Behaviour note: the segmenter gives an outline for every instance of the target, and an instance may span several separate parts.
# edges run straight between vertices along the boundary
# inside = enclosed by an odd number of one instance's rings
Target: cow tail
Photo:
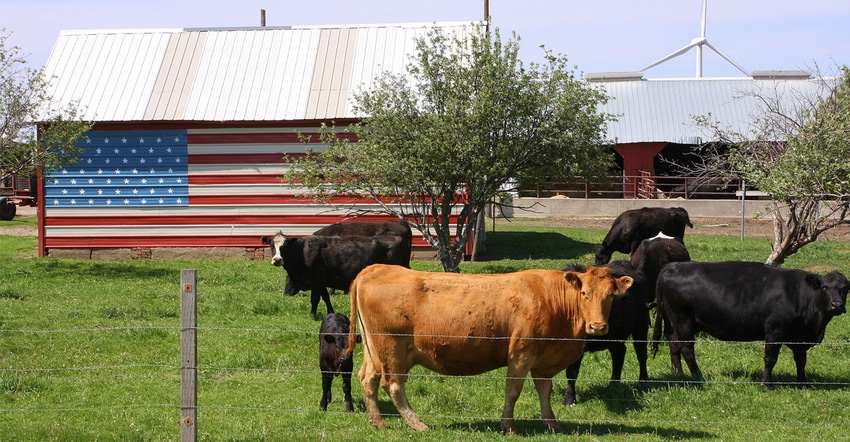
[[[655,357],[658,350],[659,343],[662,335],[664,322],[663,311],[663,303],[661,286],[657,284],[655,292],[655,307],[656,309],[651,346],[652,356]]]
[[[349,289],[350,295],[351,308],[350,315],[350,321],[349,334],[348,347],[345,352],[345,358],[350,359],[353,355],[357,343],[356,334],[357,325],[360,321],[357,309],[358,299],[357,293],[358,284],[358,280],[356,277]]]

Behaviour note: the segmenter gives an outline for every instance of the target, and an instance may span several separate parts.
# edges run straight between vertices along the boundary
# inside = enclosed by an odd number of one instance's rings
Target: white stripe
[[[290,168],[290,164],[202,164],[198,165],[190,164],[188,167],[189,174],[276,174],[283,175],[288,172]]]
[[[288,196],[295,195],[311,194],[313,193],[310,189],[282,184],[232,184],[189,185],[189,195],[284,195]]]

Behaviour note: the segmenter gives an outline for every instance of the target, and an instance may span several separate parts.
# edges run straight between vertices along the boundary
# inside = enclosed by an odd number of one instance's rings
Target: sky
[[[31,67],[43,67],[61,30],[224,27],[251,27],[260,25],[260,9],[266,10],[266,26],[397,23],[458,21],[480,21],[485,17],[484,0],[326,0],[322,1],[222,0],[0,0],[0,28],[11,34],[6,44],[19,46]],[[544,53],[540,46],[567,57],[578,73],[644,71],[644,78],[690,78],[696,75],[696,48],[645,71],[650,65],[689,44],[700,35],[701,0],[489,0],[491,26],[499,29],[504,41],[516,33],[520,38],[520,57],[525,62],[540,62]],[[838,66],[850,64],[850,0],[708,0],[705,38],[747,71],[816,69],[825,74],[835,74]],[[706,47],[703,52],[703,77],[744,76],[742,72]]]

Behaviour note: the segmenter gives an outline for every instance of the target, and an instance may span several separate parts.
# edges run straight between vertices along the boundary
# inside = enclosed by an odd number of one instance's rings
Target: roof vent
[[[639,81],[643,79],[643,72],[603,72],[601,73],[585,73],[584,78],[588,81],[594,82],[617,81]]]
[[[813,78],[812,77],[811,71],[799,70],[756,70],[752,72],[752,78],[758,80],[800,80]]]

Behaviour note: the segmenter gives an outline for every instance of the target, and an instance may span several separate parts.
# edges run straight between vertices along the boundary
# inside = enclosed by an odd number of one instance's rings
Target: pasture
[[[203,441],[358,440],[480,441],[501,437],[499,420],[504,398],[504,369],[469,378],[438,376],[418,367],[406,386],[412,406],[432,429],[425,432],[409,431],[382,390],[379,396],[390,430],[369,428],[358,382],[353,387],[355,414],[344,413],[340,378],[333,382],[333,400],[326,413],[320,412],[321,379],[318,367],[318,331],[321,318],[309,317],[309,295],[283,297],[284,274],[266,261],[216,260],[176,260],[84,261],[35,257],[35,237],[0,236],[3,276],[0,282],[0,440],[33,441],[173,441],[180,437],[180,269],[198,269],[198,435]],[[700,382],[670,372],[666,344],[649,363],[650,384],[637,384],[637,363],[629,346],[621,385],[608,386],[610,359],[606,352],[586,354],[577,386],[579,403],[571,408],[559,405],[567,383],[562,374],[556,377],[552,403],[565,434],[547,434],[538,418],[540,409],[532,382],[528,380],[516,408],[517,425],[524,440],[580,439],[657,441],[670,439],[721,440],[839,440],[850,431],[850,313],[835,318],[827,328],[824,342],[809,351],[808,374],[815,387],[803,390],[781,385],[769,392],[759,385],[763,364],[763,343],[724,343],[702,336],[695,347],[705,378]],[[605,236],[605,229],[537,226],[499,221],[488,235],[486,261],[462,264],[465,273],[497,273],[533,268],[561,268],[572,263],[593,263],[593,247]],[[694,261],[764,260],[769,246],[764,237],[741,240],[736,236],[692,235],[688,232],[685,241]],[[821,241],[804,248],[783,266],[824,273],[835,268],[850,276],[850,242]],[[783,348],[774,372],[777,382],[794,382],[795,372],[790,350]],[[339,293],[331,297],[336,311],[349,314],[348,295]],[[412,268],[439,272],[437,262],[414,261]],[[362,345],[355,354],[355,372],[360,366]]]

